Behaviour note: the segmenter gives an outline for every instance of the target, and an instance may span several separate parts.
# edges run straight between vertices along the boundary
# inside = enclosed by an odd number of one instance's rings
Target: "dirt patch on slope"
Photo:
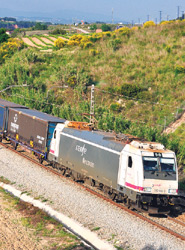
[[[11,249],[18,250],[22,249],[39,250],[44,248],[37,242],[37,237],[35,237],[32,230],[24,227],[21,223],[22,218],[21,214],[13,209],[9,202],[5,199],[4,198],[1,192],[0,193],[0,249],[13,250]]]
[[[51,250],[63,250],[67,249],[76,250],[89,250],[89,248],[83,245],[77,237],[67,232],[60,223],[49,217],[46,213],[30,204],[22,201],[8,194],[0,187],[0,249],[5,250],[23,250],[27,249],[32,250],[42,250],[46,249]]]

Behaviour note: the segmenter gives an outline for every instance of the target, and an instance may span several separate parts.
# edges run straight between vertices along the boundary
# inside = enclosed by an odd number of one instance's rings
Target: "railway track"
[[[135,211],[131,210],[123,205],[116,202],[105,196],[99,192],[90,188],[91,187],[86,186],[74,181],[63,175],[58,171],[49,166],[47,162],[43,162],[43,164],[41,164],[30,154],[21,150],[14,150],[10,143],[6,142],[8,141],[2,141],[4,142],[0,142],[0,144],[4,147],[25,158],[52,173],[60,177],[60,178],[64,178],[74,183],[92,194],[99,197],[100,198],[121,209],[139,218],[144,221],[149,223],[154,226],[170,234],[183,241],[185,241],[185,236],[163,225],[143,214]],[[175,224],[177,224],[181,226],[183,231],[185,227],[185,223],[174,218],[168,216],[166,219],[171,221]]]

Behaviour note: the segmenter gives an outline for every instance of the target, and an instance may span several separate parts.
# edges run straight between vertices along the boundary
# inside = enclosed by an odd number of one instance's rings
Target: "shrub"
[[[6,29],[2,28],[0,30],[0,43],[6,42],[9,38],[9,37],[6,33]]]
[[[98,54],[99,52],[99,51],[95,49],[91,49],[89,52],[90,57],[91,56],[94,56]]]
[[[185,66],[179,65],[178,64],[175,68],[175,73],[177,74],[181,73],[185,73]]]
[[[110,105],[110,109],[113,111],[120,111],[121,107],[122,106],[118,103],[113,103]]]
[[[172,47],[170,45],[166,45],[165,49],[169,54],[172,50]]]
[[[76,46],[80,44],[76,41],[74,40],[69,40],[67,44],[70,46]]]
[[[71,87],[73,88],[73,86],[74,88],[77,83],[77,80],[75,75],[71,75],[73,76],[69,76],[68,81],[67,79],[67,84]]]
[[[106,24],[103,24],[102,23],[101,28],[103,32],[110,31],[111,29],[111,27],[110,26]]]
[[[96,33],[92,34],[92,35],[89,39],[91,40],[89,41],[96,42],[98,40],[99,40],[103,37],[103,33]]]
[[[144,90],[145,89],[143,89],[139,86],[135,84],[129,84],[128,83],[121,85],[121,86],[118,90],[119,93],[125,96],[132,97],[137,97],[137,96],[140,92]]]
[[[86,48],[88,48],[92,46],[93,45],[91,41],[90,42],[89,38],[84,36],[81,40],[80,42],[80,46],[85,49]]]
[[[107,37],[111,37],[112,32],[108,31],[107,32],[103,32],[103,35]]]
[[[55,35],[59,34],[64,35],[66,34],[66,31],[62,29],[60,29],[58,28],[53,30],[49,33]]]
[[[163,21],[159,24],[162,25],[167,25],[173,23],[173,21]]]
[[[108,44],[109,46],[110,47],[115,51],[120,48],[121,42],[121,40],[117,38],[118,39],[114,39],[110,40]]]
[[[150,27],[155,26],[155,23],[152,21],[148,21],[143,24],[143,28],[147,28]]]
[[[82,42],[81,47],[85,49],[85,48],[89,48],[89,47],[93,46],[93,43],[89,41],[84,43],[83,44]]]
[[[115,30],[115,32],[121,34],[122,35],[129,36],[131,32],[131,30],[127,27],[122,27],[122,28]]]
[[[70,37],[69,41],[74,41],[79,44],[80,44],[80,43],[83,38],[83,36],[81,35],[74,35]]]
[[[91,26],[90,24],[90,30],[96,30],[97,29],[97,25],[96,24],[92,24]]]
[[[22,49],[26,45],[24,45],[23,41],[20,40],[16,38],[10,38],[8,41],[8,42],[2,44],[0,48],[0,63],[3,63],[5,59],[5,58],[10,57],[18,50]]]
[[[65,46],[65,42],[62,38],[58,38],[58,39],[54,41],[54,46],[60,49],[64,47]]]
[[[139,29],[137,28],[139,27],[135,26],[131,28],[131,30],[135,30],[134,31]]]

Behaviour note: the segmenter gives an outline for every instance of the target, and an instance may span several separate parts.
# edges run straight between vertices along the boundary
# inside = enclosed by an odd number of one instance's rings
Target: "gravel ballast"
[[[41,168],[31,162],[1,146],[0,147],[0,175],[10,180],[15,188],[25,192],[29,192],[33,198],[38,198],[42,201],[44,201],[54,209],[72,218],[91,230],[97,233],[99,237],[114,245],[127,249],[167,249],[184,250],[185,245],[184,242],[167,233],[116,207],[97,197],[92,195],[80,187],[69,181],[56,176]]]

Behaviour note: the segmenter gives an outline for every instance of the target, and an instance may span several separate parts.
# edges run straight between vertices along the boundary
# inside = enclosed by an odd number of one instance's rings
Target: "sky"
[[[182,17],[182,11],[185,11],[185,0],[51,0],[0,0],[1,10],[7,9],[17,11],[42,13],[46,13],[48,14],[56,12],[58,16],[59,14],[63,15],[66,9],[70,14],[69,9],[71,13],[69,18],[71,18],[78,12],[82,13],[82,20],[84,15],[87,19],[88,13],[97,14],[101,17],[105,16],[112,20],[112,9],[113,11],[113,20],[123,20],[131,22],[132,20],[135,22],[142,22],[147,21],[148,18],[155,21],[157,17],[158,21],[160,16],[160,10],[162,15],[162,19],[166,20],[167,18],[172,19],[177,17],[177,10],[179,5],[180,15]],[[2,10],[1,13],[2,16]]]

